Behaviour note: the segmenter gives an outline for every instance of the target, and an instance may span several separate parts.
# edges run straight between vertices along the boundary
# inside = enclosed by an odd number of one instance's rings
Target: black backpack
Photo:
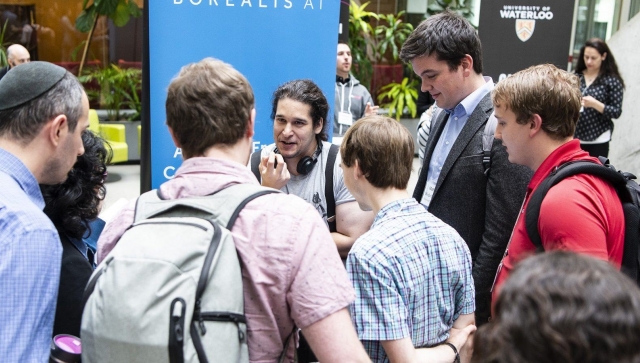
[[[622,204],[625,220],[625,235],[621,271],[640,285],[640,254],[639,250],[640,242],[640,186],[633,180],[637,177],[630,173],[616,170],[609,162],[607,158],[599,157],[602,165],[587,161],[576,161],[563,164],[553,170],[550,174],[540,185],[532,195],[526,209],[525,220],[527,232],[529,237],[540,253],[544,250],[538,228],[538,222],[541,204],[549,189],[565,178],[578,174],[588,174],[596,176],[609,182],[615,189]]]

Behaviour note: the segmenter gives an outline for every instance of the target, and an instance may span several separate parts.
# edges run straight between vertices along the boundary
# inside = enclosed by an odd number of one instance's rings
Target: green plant
[[[0,67],[5,67],[8,65],[7,50],[7,49],[4,38],[5,38],[6,30],[8,22],[8,20],[6,20],[0,32]]]
[[[76,20],[75,25],[77,30],[84,33],[89,32],[85,45],[79,69],[79,74],[82,74],[82,70],[85,62],[89,47],[99,16],[106,16],[111,19],[116,26],[121,27],[127,24],[131,17],[140,17],[141,11],[134,0],[93,0],[90,5],[88,0],[83,0],[82,11]]]
[[[351,0],[351,4],[349,8],[349,46],[351,50],[354,66],[352,71],[359,80],[365,87],[369,88],[372,74],[372,61],[369,55],[373,53],[373,45],[372,36],[375,34],[373,28],[369,22],[370,19],[378,19],[378,14],[365,10],[369,2],[359,5],[353,0]]]
[[[413,25],[402,21],[404,11],[400,11],[397,15],[391,14],[379,15],[378,19],[383,20],[383,24],[378,25],[375,29],[375,51],[374,56],[376,61],[394,64],[398,62],[400,48],[410,34],[413,30]],[[386,58],[387,52],[390,52],[390,59]]]
[[[471,1],[467,0],[436,0],[427,7],[427,15],[434,15],[442,12],[446,10],[449,10],[458,14],[468,20],[473,24],[473,20],[474,14],[471,10]]]
[[[141,70],[133,68],[124,69],[114,65],[104,68],[98,68],[85,71],[83,75],[79,77],[80,82],[88,86],[86,91],[91,100],[99,100],[100,106],[107,109],[108,118],[112,121],[121,120],[120,110],[125,109],[133,109],[137,112],[130,119],[138,119],[141,111],[141,103],[138,95],[141,85]],[[99,89],[91,89],[90,85],[94,82],[98,84]]]
[[[408,111],[412,118],[416,118],[417,108],[416,101],[418,97],[417,87],[419,83],[416,79],[411,80],[405,76],[401,83],[393,82],[381,88],[381,92],[378,97],[378,101],[381,103],[381,107],[389,109],[389,117],[395,117],[398,121],[401,116],[405,114],[405,107]]]

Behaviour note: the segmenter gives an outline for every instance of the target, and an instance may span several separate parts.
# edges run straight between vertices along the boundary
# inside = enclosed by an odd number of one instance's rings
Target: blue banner
[[[327,97],[329,104],[333,105],[339,17],[339,0],[154,0],[146,2],[148,22],[146,45],[148,68],[148,95],[149,105],[145,125],[149,126],[150,160],[143,161],[143,173],[150,173],[150,186],[155,189],[162,183],[172,177],[182,161],[180,150],[176,149],[166,128],[165,100],[169,83],[184,65],[209,57],[218,58],[230,64],[248,78],[255,94],[257,114],[254,141],[254,151],[273,142],[272,122],[270,118],[272,93],[281,84],[290,80],[304,78],[311,79],[319,85]],[[330,128],[333,123],[331,111],[327,122]]]

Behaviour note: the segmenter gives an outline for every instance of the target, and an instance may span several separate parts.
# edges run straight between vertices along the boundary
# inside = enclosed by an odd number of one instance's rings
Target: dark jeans
[[[592,156],[598,158],[596,157],[601,156],[608,157],[609,149],[609,142],[605,142],[607,143],[595,144],[581,144],[581,148],[586,151]]]

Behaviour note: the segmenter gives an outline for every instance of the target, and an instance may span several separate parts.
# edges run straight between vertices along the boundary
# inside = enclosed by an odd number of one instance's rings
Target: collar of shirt
[[[336,82],[339,83],[345,84],[349,83],[351,79],[350,76],[350,74],[348,77],[344,78],[338,75],[336,75]]]
[[[449,114],[449,118],[437,143],[429,163],[427,178],[427,183],[421,201],[422,204],[428,207],[432,197],[441,171],[447,157],[469,117],[486,94],[492,91],[494,87],[493,80],[489,77],[483,77],[486,83],[463,99],[454,109],[443,110]]]
[[[35,177],[22,161],[8,151],[0,148],[0,172],[3,172],[16,181],[16,182],[34,204],[41,210],[44,208],[45,204],[39,185]]]
[[[577,160],[584,160],[599,163],[598,159],[590,156],[587,152],[581,149],[580,144],[580,140],[576,139],[573,139],[554,150],[543,162],[534,173],[534,174],[528,186],[528,195],[539,186],[542,181],[548,176],[554,168],[568,161]]]
[[[247,166],[236,162],[222,159],[207,157],[194,157],[185,160],[176,172],[174,178],[162,184],[159,189],[162,195],[167,198],[173,199],[192,196],[200,196],[207,195],[232,185],[238,184],[251,183],[257,184],[258,182],[256,178]],[[210,177],[214,174],[215,178]]]
[[[449,113],[450,116],[455,116],[459,117],[470,116],[484,96],[493,90],[494,84],[491,77],[486,76],[482,78],[485,80],[485,84],[470,94],[466,97],[453,109],[445,109],[445,112]]]
[[[395,213],[399,211],[404,211],[406,214],[406,209],[410,209],[418,205],[420,209],[425,210],[424,207],[420,206],[414,198],[405,198],[403,199],[399,199],[391,202],[382,207],[378,212],[375,217],[371,227],[372,228],[380,223],[384,220],[386,216]]]

